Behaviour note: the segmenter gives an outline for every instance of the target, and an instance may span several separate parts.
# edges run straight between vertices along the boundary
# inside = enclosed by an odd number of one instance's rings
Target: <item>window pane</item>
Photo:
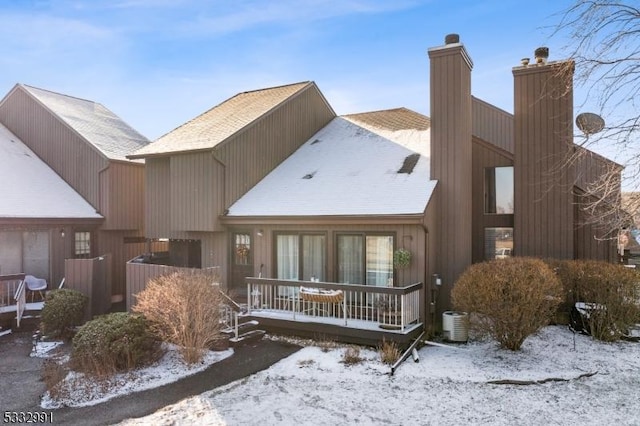
[[[366,284],[377,286],[393,286],[393,236],[366,236],[366,252],[367,260],[366,264],[367,272],[367,277]]]
[[[485,228],[485,260],[497,259],[509,257],[513,255],[513,228],[509,227],[502,228]]]
[[[302,235],[303,253],[303,275],[302,279],[308,281],[314,278],[325,282],[325,258],[326,248],[325,250],[326,239],[324,235]]]
[[[513,167],[492,167],[485,169],[485,213],[494,214],[513,214],[514,196],[513,171]]]
[[[76,258],[89,258],[91,249],[90,242],[90,232],[75,232],[75,254]]]
[[[299,258],[298,235],[277,235],[276,241],[277,247],[277,278],[291,280],[299,280]]]
[[[338,283],[364,284],[363,263],[363,237],[359,235],[338,235]]]
[[[234,260],[236,265],[250,265],[251,238],[249,234],[235,234],[234,249]]]

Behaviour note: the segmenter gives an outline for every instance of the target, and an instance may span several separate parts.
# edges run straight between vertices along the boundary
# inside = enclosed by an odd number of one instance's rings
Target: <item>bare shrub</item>
[[[315,362],[313,359],[307,359],[305,360],[299,360],[297,363],[300,368],[302,368],[310,366],[316,363]]]
[[[576,302],[584,302],[594,309],[589,309],[588,317],[585,317],[590,334],[598,340],[613,341],[620,339],[638,321],[640,314],[640,291],[638,284],[640,277],[636,271],[623,266],[602,261],[588,260],[578,260],[576,261],[564,261],[556,271],[562,282],[568,308],[572,307]]]
[[[561,300],[561,285],[559,280],[546,264],[538,259],[519,257],[514,257],[475,264],[466,270],[457,281],[452,291],[452,301],[456,309],[471,313],[471,325],[478,333],[491,335],[504,349],[518,350],[527,337],[548,324]]]
[[[42,379],[45,384],[47,390],[52,399],[61,399],[67,397],[68,393],[62,385],[62,383],[68,372],[66,368],[55,360],[51,359],[46,359],[43,364]]]
[[[356,346],[350,346],[345,349],[342,358],[342,362],[347,365],[354,365],[362,362],[363,360],[360,354],[360,348]]]
[[[335,349],[339,347],[339,345],[336,341],[332,340],[326,336],[322,336],[318,338],[316,338],[316,345],[320,348],[322,352],[328,352],[333,349]]]
[[[132,308],[134,312],[142,313],[152,324],[152,328],[161,340],[175,344],[180,347],[180,351],[184,361],[190,364],[200,361],[204,353],[219,337],[221,329],[220,318],[220,305],[222,301],[218,284],[213,282],[212,278],[203,274],[195,273],[177,273],[152,279],[148,284],[146,289],[137,295],[137,304]]]
[[[401,351],[396,342],[392,341],[386,341],[384,338],[382,342],[378,348],[382,363],[391,365],[395,363],[399,359],[401,355]]]

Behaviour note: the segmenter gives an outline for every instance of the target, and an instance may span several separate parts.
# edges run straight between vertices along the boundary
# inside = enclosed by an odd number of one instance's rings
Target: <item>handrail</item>
[[[248,313],[255,311],[270,311],[291,316],[295,322],[301,314],[307,320],[311,317],[343,321],[346,327],[351,320],[377,323],[382,328],[404,330],[421,319],[420,303],[424,287],[423,283],[417,283],[402,287],[382,287],[366,285],[332,283],[312,281],[284,280],[249,277],[244,279],[247,284],[247,294],[251,297],[247,306]],[[305,294],[305,289],[330,290],[334,293],[340,293],[342,297],[335,300],[327,298],[311,297]]]
[[[20,280],[20,282],[18,286],[14,295],[14,300],[18,300],[21,294],[25,292],[25,280]]]
[[[393,294],[398,295],[411,293],[422,288],[424,283],[420,282],[401,287],[389,287],[355,284],[348,284],[324,282],[313,281],[287,280],[268,278],[246,277],[244,281],[248,284],[264,284],[288,286],[301,286],[306,287],[348,291],[358,291],[373,292],[381,294]]]
[[[225,302],[228,305],[236,312],[240,312],[242,311],[242,307],[230,297],[227,294],[220,290],[219,293],[222,295]]]
[[[16,325],[18,329],[20,327],[20,323],[26,307],[26,302],[25,279],[21,279],[13,299],[16,301]]]

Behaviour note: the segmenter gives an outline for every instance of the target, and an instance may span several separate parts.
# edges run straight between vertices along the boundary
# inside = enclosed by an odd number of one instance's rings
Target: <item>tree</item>
[[[603,129],[595,134],[589,131],[576,135],[575,143],[579,146],[567,161],[571,164],[587,161],[586,156],[591,155],[590,149],[606,146],[621,154],[617,159],[625,168],[625,184],[630,191],[640,191],[640,104],[640,5],[635,1],[577,0],[572,6],[560,13],[560,20],[552,36],[568,38],[569,43],[566,47],[570,58],[575,62],[575,82],[586,88],[590,106],[599,109],[598,113],[605,118],[606,123]],[[620,208],[620,168],[611,163],[601,162],[600,175],[583,186],[582,205],[590,221],[604,224],[610,236],[617,236],[617,230],[628,227],[632,217],[640,213],[640,204],[637,200]]]

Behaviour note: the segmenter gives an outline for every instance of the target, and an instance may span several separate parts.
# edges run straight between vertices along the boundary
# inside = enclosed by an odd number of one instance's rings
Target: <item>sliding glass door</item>
[[[393,286],[393,257],[394,237],[390,235],[343,234],[342,234],[337,237],[338,282],[342,283],[359,284],[378,286]]]
[[[321,234],[276,234],[276,260],[277,278],[289,280],[302,280],[309,281],[313,280],[326,281],[326,236]]]

